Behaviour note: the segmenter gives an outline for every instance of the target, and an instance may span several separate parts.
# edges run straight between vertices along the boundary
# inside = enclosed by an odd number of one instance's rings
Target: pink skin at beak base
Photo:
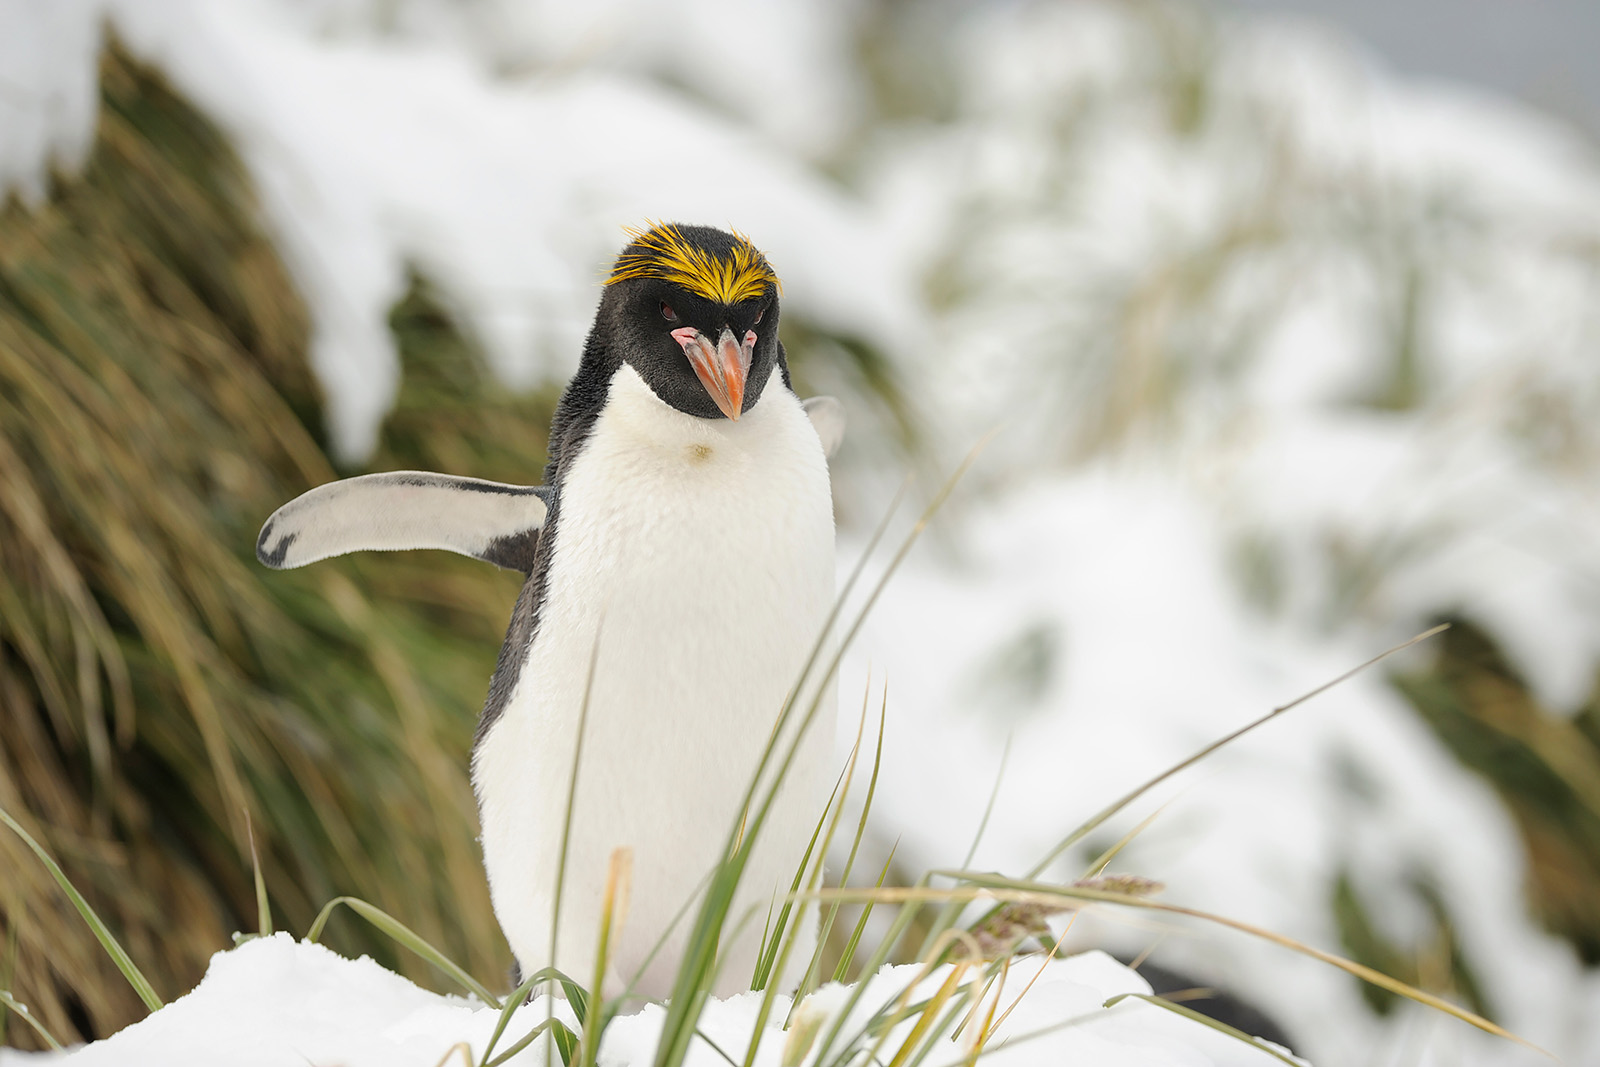
[[[681,327],[670,332],[672,337],[679,342],[699,381],[724,415],[736,422],[742,413],[745,384],[757,336],[753,331],[747,331],[741,344],[736,342],[731,330],[725,327],[715,345],[695,327]]]

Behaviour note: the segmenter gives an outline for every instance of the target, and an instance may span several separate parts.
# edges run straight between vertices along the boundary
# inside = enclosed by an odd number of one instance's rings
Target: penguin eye
[[[759,325],[764,317],[765,307],[762,307],[758,312],[754,320],[754,325]]]
[[[661,316],[668,322],[677,322],[679,317],[677,313],[664,301],[659,304]]]

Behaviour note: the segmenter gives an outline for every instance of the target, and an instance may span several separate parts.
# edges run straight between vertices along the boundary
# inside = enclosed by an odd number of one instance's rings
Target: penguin
[[[708,876],[722,857],[755,767],[826,623],[834,600],[835,535],[827,460],[844,435],[843,406],[831,397],[798,398],[779,333],[780,281],[764,255],[741,233],[674,223],[633,230],[605,281],[580,363],[553,416],[543,485],[517,486],[422,471],[370,474],[317,487],[278,509],[261,528],[256,555],[269,568],[297,567],[350,551],[434,548],[465,554],[525,574],[476,731],[470,764],[493,909],[524,975],[552,965],[579,979],[592,975],[609,861],[614,848],[631,849],[631,882],[622,929],[613,932],[604,992],[667,998]],[[748,989],[773,901],[786,892],[827,802],[835,711],[832,689],[809,681],[797,703],[819,707],[752,852],[719,946],[718,997]],[[575,785],[559,925],[551,934],[557,872],[580,716],[586,723]],[[797,928],[787,983],[797,980],[815,945],[815,919]]]

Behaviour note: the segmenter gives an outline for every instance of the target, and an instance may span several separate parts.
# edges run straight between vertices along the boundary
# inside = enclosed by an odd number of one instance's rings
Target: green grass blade
[[[866,1037],[883,1037],[907,1018],[921,1015],[949,998],[937,994],[911,1003],[903,1009],[895,1009],[900,997],[893,998],[878,1010],[863,1027],[859,1036]],[[986,969],[981,979],[957,984],[954,991],[969,999],[968,1006],[972,996],[983,992],[1003,961],[993,961]],[[929,965],[912,985],[926,980],[934,968]]]
[[[773,966],[779,976],[783,973],[795,944],[795,938],[804,920],[804,913],[809,901],[796,898],[801,885],[811,890],[821,878],[824,860],[843,813],[844,803],[852,783],[864,728],[867,696],[864,692],[863,707],[857,737],[846,766],[835,786],[798,868],[789,894],[780,913],[779,933],[780,941],[775,940]],[[742,1067],[753,1067],[778,990],[775,985],[768,985],[765,990],[752,1030],[752,1035]],[[808,879],[806,873],[812,852],[825,823],[827,828],[816,864]],[[796,907],[799,913],[790,936],[781,937],[791,907]],[[816,956],[815,949],[807,971],[808,977]]]
[[[874,798],[880,770],[886,719],[887,689],[885,685],[882,697],[873,765],[866,795],[848,857],[839,879],[841,885],[848,885],[864,834]],[[820,925],[816,949],[797,990],[784,1026],[786,1031],[794,1020],[795,1012],[806,996],[815,986],[825,947],[842,904],[834,902],[829,907]],[[851,946],[859,938],[861,928],[859,924]],[[878,884],[887,876],[888,867],[887,863]]]
[[[1012,1049],[1024,1044],[1063,1030],[1091,1023],[1104,1017],[1101,1009],[1067,1018],[1040,1028],[1017,1035],[1005,1037],[999,1047],[1007,1049]],[[980,1055],[990,1050],[986,1047],[980,1051]],[[970,1064],[974,1061],[970,1057],[966,1063]]]
[[[813,889],[821,878],[824,861],[843,814],[844,804],[852,785],[863,735],[871,682],[863,695],[863,705],[856,738],[846,764],[824,808],[809,844],[797,868],[790,892],[781,909],[770,962],[765,977],[770,977],[772,966],[777,966],[780,975],[794,943],[791,938],[782,942],[782,959],[778,959],[778,941],[787,925],[790,909],[796,905],[798,892],[802,885]],[[757,1021],[763,1027],[770,1012],[772,998],[769,994],[764,1000]],[[822,837],[820,854],[808,880],[806,875],[819,833]],[[802,995],[822,942],[819,935],[817,948],[800,985]],[[753,1063],[755,1051],[759,1046],[760,1034],[759,1028],[746,1057],[746,1065]],[[802,900],[797,903],[802,914],[807,903]],[[763,989],[766,985],[765,980],[761,986],[752,985],[752,989]]]
[[[1276,1047],[1236,1028],[1188,1007],[1155,995],[1131,993],[1110,997],[1102,1006],[1108,1010],[1124,1000],[1132,998],[1149,1003],[1224,1034],[1254,1049],[1268,1054],[1292,1067],[1301,1067],[1300,1061],[1286,1055]]]
[[[946,1021],[953,1025],[956,1017],[952,1012],[941,1019],[940,1014],[946,1003],[954,998],[962,977],[961,968],[952,971],[935,995],[912,1012],[917,1017],[911,1031],[889,1063],[889,1067],[905,1067],[914,1053],[925,1041],[932,1042],[939,1039]]]
[[[569,1028],[557,1020],[550,1020],[550,1029],[554,1037],[558,1052],[564,1067],[571,1067],[577,1052],[579,1041],[578,1035]]]
[[[1448,629],[1450,624],[1441,624],[1389,649],[1294,699],[1206,746],[1151,778],[1109,804],[1072,831],[1052,848],[1025,876],[1030,879],[1038,878],[1054,860],[1154,787],[1274,719],[1392,656]],[[991,919],[998,910],[998,905],[988,910],[974,925]],[[951,905],[941,913],[941,917],[950,911]]]
[[[693,1034],[700,1039],[727,1063],[732,1067],[738,1067],[737,1062],[702,1030],[696,1027]]]
[[[778,911],[776,920],[764,934],[750,988],[754,991],[765,991],[772,973],[795,900],[795,896],[805,882],[805,875],[828,820],[828,815],[839,795],[841,786],[848,787],[848,768],[838,778],[798,865],[788,894]]]
[[[913,905],[902,907],[894,922],[862,971],[863,979],[856,983],[844,1005],[838,1012],[832,1025],[823,1039],[813,1063],[819,1065],[826,1063],[826,1056],[840,1036],[844,1026],[863,996],[868,983],[865,979],[880,968],[917,913],[918,907]],[[865,913],[861,921],[863,926],[866,919]]]
[[[567,995],[568,1001],[581,1022],[583,1004],[586,1004],[586,993],[572,979],[554,967],[546,967],[529,976],[505,999],[497,1024],[480,1060],[486,1064],[513,1016],[525,1003],[535,987],[545,982],[554,981],[562,986]]]
[[[1002,753],[994,782],[978,827],[961,866],[965,868],[970,866],[984,836],[995,806],[1003,781],[1013,738],[1008,734]]]
[[[586,1025],[589,1011],[590,999],[589,993],[575,981],[563,976],[559,981],[568,1003],[572,1009],[576,1020],[581,1025]],[[552,972],[555,968],[546,968]]]
[[[405,925],[384,911],[359,898],[341,895],[328,902],[318,915],[305,939],[310,942],[317,942],[333,910],[342,903],[396,942],[432,964],[485,1003],[497,1009],[503,1008],[503,1003],[462,968]]]
[[[832,978],[836,983],[845,981],[872,912],[875,902],[870,900],[863,904],[863,911],[842,954]],[[881,889],[886,879],[899,843],[898,838],[888,856],[874,888]],[[835,902],[835,907],[841,906],[841,902]]]
[[[513,1015],[523,1006],[535,986],[546,978],[541,972],[530,977],[513,990],[504,1001],[494,1029],[479,1060],[480,1067],[486,1066]]]
[[[910,999],[917,986],[929,979],[936,965],[927,961],[907,986],[874,1014],[857,1037],[876,1037],[863,1059],[868,1063],[882,1063],[879,1055],[893,1030],[908,1018],[915,1018],[911,1032],[895,1055],[892,1067],[903,1067],[905,1057],[909,1056],[914,1046],[934,1023],[939,1009],[954,992],[970,963],[955,966],[932,997],[912,1003]]]
[[[988,979],[993,976],[986,974],[986,981],[972,981],[957,989],[960,999],[953,999],[944,1018],[931,1028],[922,1045],[908,1061],[905,1067],[918,1067],[938,1045],[939,1041],[947,1037],[953,1042],[958,1036],[962,1020],[972,1013],[974,1005],[988,988]]]
[[[61,1050],[63,1046],[33,1014],[26,1005],[18,1001],[8,991],[0,990],[0,1005],[14,1013],[31,1027],[48,1045],[53,1050]]]
[[[253,823],[247,810],[246,813],[246,828],[251,857],[255,893],[258,911],[258,936],[263,937],[271,936],[273,932],[270,906],[262,872],[259,855],[253,832]]]
[[[748,905],[743,914],[733,925],[727,939],[730,944],[737,943],[744,932],[745,928],[754,921],[759,905]],[[716,959],[708,977],[707,988],[715,987],[722,974],[723,969],[727,962],[727,954],[719,954]]]
[[[5,809],[0,809],[0,819],[27,844],[68,897],[126,980],[150,1011],[158,1010],[164,1005],[147,980],[93,909],[67,878],[59,866],[23,827]]]
[[[767,947],[769,939],[773,937],[773,927],[774,913],[777,904],[776,896],[768,902],[767,913],[763,923],[763,931],[762,938],[757,955],[758,962],[757,966],[760,970],[760,960],[765,957]]]
[[[557,1020],[546,1020],[540,1022],[510,1047],[498,1056],[486,1063],[484,1067],[499,1067],[523,1050],[547,1030],[554,1031],[558,1028],[565,1030],[570,1037],[572,1032]],[[562,1053],[562,1060],[564,1067],[570,1063],[570,1053]],[[562,1045],[559,1033],[556,1037],[558,1048]],[[574,1048],[576,1041],[575,1036],[572,1040]]]
[[[825,1015],[819,1012],[805,1014],[791,1026],[786,1026],[785,1044],[781,1053],[779,1067],[802,1067],[819,1031]]]
[[[1028,872],[1027,879],[1036,879],[1059,856],[1154,787],[1263,725],[1390,657],[1448,629],[1447,623],[1423,632],[1387,650],[1277,708],[1210,744],[1151,778],[1111,803],[1067,835]],[[952,914],[959,914],[962,906],[953,899],[941,912],[940,919]],[[997,905],[991,908],[972,925],[981,924],[994,916],[999,909]]]

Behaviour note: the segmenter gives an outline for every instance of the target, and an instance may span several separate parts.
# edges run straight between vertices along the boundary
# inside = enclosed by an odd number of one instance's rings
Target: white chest
[[[549,653],[575,639],[588,646],[597,625],[605,631],[602,649],[618,642],[662,672],[654,681],[698,689],[721,688],[769,665],[779,649],[763,649],[763,642],[784,640],[832,600],[833,528],[826,466],[815,433],[795,397],[773,379],[759,403],[738,422],[693,418],[661,404],[631,369],[624,367],[612,385],[610,401],[563,483],[558,532],[539,630]],[[732,662],[725,638],[761,662]],[[712,658],[721,659],[722,668],[707,672]]]
[[[627,978],[717,857],[775,719],[823,625],[833,597],[834,540],[828,475],[817,436],[796,398],[773,378],[759,402],[737,422],[689,417],[661,403],[626,366],[612,382],[608,403],[562,483],[555,539],[536,639],[504,714],[478,749],[473,772],[483,818],[483,844],[498,916],[525,968],[582,960],[591,950],[600,884],[611,849],[624,845],[634,851],[633,906],[616,962]],[[830,701],[769,824],[770,846],[747,873],[747,897],[763,900],[791,875],[825,798],[832,730]],[[549,906],[576,735],[592,655],[597,656],[575,804],[562,928],[551,953]]]

